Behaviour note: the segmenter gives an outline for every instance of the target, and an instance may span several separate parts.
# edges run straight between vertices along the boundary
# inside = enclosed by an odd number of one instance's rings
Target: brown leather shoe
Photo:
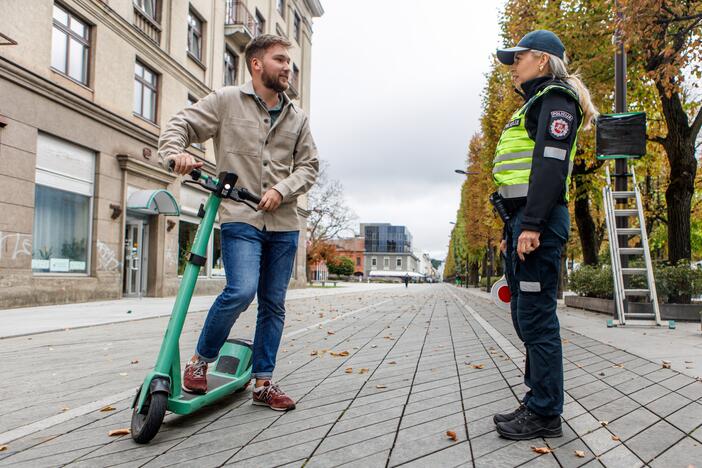
[[[196,362],[189,361],[186,365],[183,378],[182,389],[190,393],[199,394],[205,394],[207,390],[207,379],[206,377],[208,366],[206,362],[199,360]]]
[[[295,409],[296,406],[294,401],[287,395],[275,384],[270,381],[265,381],[262,387],[255,387],[253,393],[253,405],[267,406],[276,411],[286,411]]]

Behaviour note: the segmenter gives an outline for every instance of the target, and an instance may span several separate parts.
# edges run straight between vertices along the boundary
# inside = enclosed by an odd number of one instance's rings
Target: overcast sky
[[[446,255],[449,235],[460,199],[460,186],[464,178],[452,171],[464,167],[469,139],[479,128],[481,95],[492,55],[498,45],[498,12],[503,4],[502,0],[467,1],[463,0],[323,0],[325,15],[314,22],[311,87],[311,125],[322,159],[328,161],[330,177],[342,181],[347,201],[361,222],[385,222],[407,226],[413,235],[415,248],[443,260]]]

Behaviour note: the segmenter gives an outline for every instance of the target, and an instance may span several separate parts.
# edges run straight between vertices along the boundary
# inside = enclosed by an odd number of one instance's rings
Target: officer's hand
[[[258,206],[258,209],[270,212],[276,210],[280,205],[282,201],[282,195],[275,189],[271,188],[264,194]]]
[[[503,255],[506,254],[507,247],[507,243],[505,239],[501,240],[499,248]]]
[[[205,164],[202,162],[198,162],[195,157],[189,154],[185,153],[181,153],[169,159],[174,161],[174,166],[172,170],[176,173],[182,175],[188,175],[193,169],[197,169],[203,166]]]
[[[540,243],[539,238],[541,234],[537,231],[533,231],[525,230],[521,232],[518,241],[517,252],[519,257],[522,261],[526,261],[524,255],[530,253],[534,251],[539,247]]]

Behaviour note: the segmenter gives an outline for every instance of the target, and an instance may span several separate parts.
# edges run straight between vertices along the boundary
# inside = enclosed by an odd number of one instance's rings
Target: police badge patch
[[[550,115],[550,120],[548,128],[550,136],[557,140],[561,140],[566,139],[569,135],[571,130],[573,118],[572,114],[565,111],[552,111]]]

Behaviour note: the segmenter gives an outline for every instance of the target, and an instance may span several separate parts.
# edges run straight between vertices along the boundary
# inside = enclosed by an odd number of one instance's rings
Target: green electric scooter
[[[167,328],[154,369],[147,376],[137,392],[132,404],[131,436],[138,443],[147,443],[155,437],[162,423],[167,410],[177,414],[189,414],[230,394],[245,389],[251,378],[252,356],[252,344],[249,340],[230,339],[224,344],[216,361],[208,374],[208,390],[206,394],[197,395],[182,391],[179,346],[179,341],[200,269],[206,262],[206,251],[217,211],[223,198],[246,204],[255,209],[249,202],[259,204],[260,198],[243,188],[234,188],[238,178],[235,173],[221,172],[218,178],[211,177],[198,170],[193,170],[190,174],[191,180],[185,181],[204,188],[211,193],[206,202],[200,206],[198,216],[202,219],[196,234]]]

